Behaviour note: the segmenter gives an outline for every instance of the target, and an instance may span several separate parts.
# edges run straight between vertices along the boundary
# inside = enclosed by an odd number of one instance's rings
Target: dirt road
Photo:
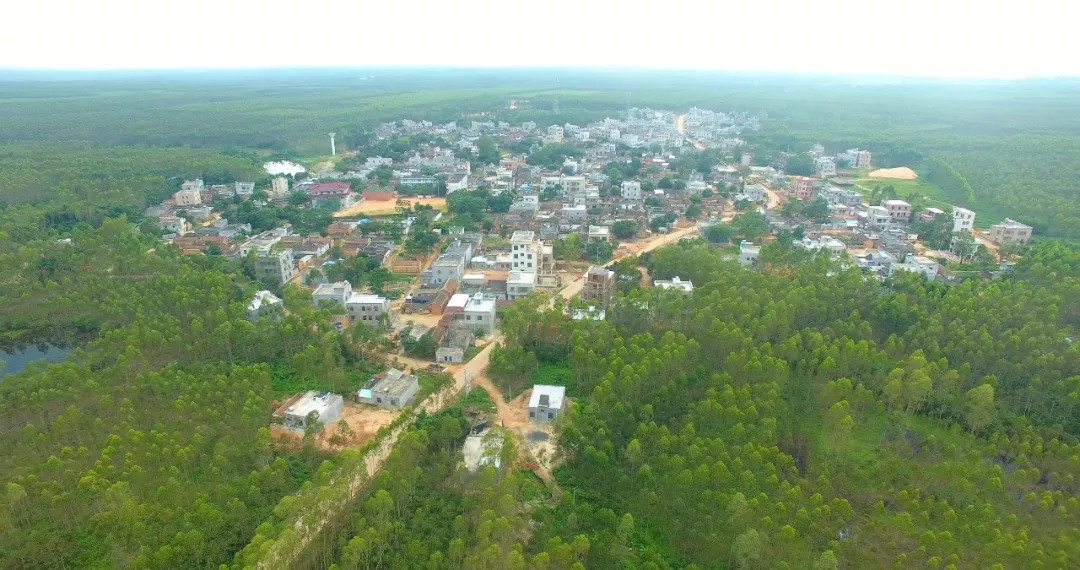
[[[675,124],[676,128],[686,140],[695,146],[699,150],[707,148],[704,144],[687,136],[687,133],[685,125],[686,114],[676,115]]]

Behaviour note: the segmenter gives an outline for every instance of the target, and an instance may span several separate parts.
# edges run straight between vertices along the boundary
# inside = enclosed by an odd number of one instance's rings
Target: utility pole
[[[465,382],[465,395],[468,395],[470,391],[471,387],[470,376],[468,371],[467,368],[464,372]]]

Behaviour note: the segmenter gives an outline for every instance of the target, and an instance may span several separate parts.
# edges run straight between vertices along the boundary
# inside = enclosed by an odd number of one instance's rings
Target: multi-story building
[[[367,294],[352,293],[345,304],[351,322],[363,322],[367,324],[373,325],[379,322],[383,315],[390,316],[390,303],[388,299],[377,295]]]
[[[535,290],[536,284],[536,272],[514,270],[510,272],[507,278],[507,299],[514,300],[527,296]]]
[[[202,189],[199,187],[192,187],[188,188],[183,188],[175,193],[174,192],[173,199],[178,207],[185,207],[201,205],[202,199],[201,195]],[[185,186],[190,182],[184,182]],[[199,180],[200,185],[201,187],[201,180]]]
[[[478,293],[470,297],[464,308],[464,317],[466,324],[474,328],[480,328],[489,334],[493,332],[495,327],[496,305],[494,300],[486,298],[482,295]]]
[[[158,218],[158,224],[159,228],[166,232],[174,233],[180,236],[186,235],[190,229],[190,224],[186,219],[170,215]]]
[[[808,177],[797,177],[790,182],[788,189],[790,195],[799,200],[808,200],[812,197],[814,186],[814,180]]]
[[[1024,244],[1029,241],[1032,233],[1032,227],[1008,218],[999,223],[992,226],[989,233],[989,239],[994,242],[1001,245],[1010,244]]]
[[[297,273],[297,267],[293,260],[292,249],[283,249],[259,254],[255,260],[255,272],[257,279],[271,283],[284,284],[293,279]]]
[[[857,159],[853,165],[857,168],[870,168],[872,155],[870,151],[858,151]]]
[[[857,192],[832,186],[827,186],[817,191],[817,196],[823,199],[830,205],[835,205],[856,206],[862,203],[862,196]]]
[[[867,210],[867,222],[872,226],[882,229],[888,228],[889,225],[892,218],[888,209],[883,206],[870,206]]]
[[[602,267],[592,266],[586,273],[582,291],[582,299],[594,301],[606,308],[609,304],[615,292],[615,272]]]
[[[341,281],[333,283],[324,283],[319,285],[312,294],[313,303],[315,307],[320,307],[324,302],[337,304],[344,307],[352,295],[352,288],[349,281]]]
[[[541,243],[536,238],[534,232],[530,231],[515,231],[511,239],[512,271],[536,272],[537,271],[541,253]]]
[[[271,195],[275,197],[283,197],[289,194],[290,189],[289,180],[283,177],[275,177],[271,183]],[[255,185],[251,184],[252,188]]]
[[[961,232],[970,233],[973,229],[975,214],[973,211],[957,206],[953,206],[953,232]]]
[[[237,196],[248,197],[252,195],[254,191],[255,182],[245,182],[237,181],[234,185],[234,192]],[[287,179],[286,181],[286,188],[287,186]]]
[[[912,214],[912,207],[908,202],[901,200],[894,199],[882,202],[882,206],[886,208],[889,214],[890,220],[897,223],[905,223],[909,222]]]
[[[834,159],[831,157],[819,157],[814,160],[817,174],[823,177],[836,176],[836,167]]]
[[[545,138],[545,142],[552,142],[559,143],[563,142],[564,138],[564,127],[557,125],[552,125],[547,128],[547,135]]]

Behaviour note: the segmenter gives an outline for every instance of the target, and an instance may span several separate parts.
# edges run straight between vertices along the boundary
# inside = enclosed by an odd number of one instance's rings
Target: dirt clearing
[[[365,215],[373,216],[384,215],[392,215],[397,213],[396,207],[397,201],[384,201],[364,200],[337,211],[332,215],[338,218]],[[412,206],[417,204],[430,206],[437,210],[446,211],[446,202],[445,198],[404,198],[402,200]]]
[[[883,178],[892,179],[913,180],[918,178],[918,175],[911,169],[907,167],[897,167],[899,168],[880,169],[873,171],[868,175],[872,178]]]

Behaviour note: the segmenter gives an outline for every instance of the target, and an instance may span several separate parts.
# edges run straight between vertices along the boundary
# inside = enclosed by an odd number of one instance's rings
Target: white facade
[[[922,274],[929,280],[935,279],[940,267],[938,263],[930,259],[923,256],[908,255],[903,263],[895,263],[890,266],[889,275],[893,275],[897,271],[908,271]]]
[[[745,266],[755,264],[760,254],[760,246],[745,241],[740,242],[740,252],[739,263]]]
[[[536,281],[536,273],[527,271],[511,271],[508,276],[507,281],[507,296],[509,300],[515,300],[526,296],[535,291]]]
[[[834,160],[829,157],[822,157],[815,160],[815,167],[818,174],[823,177],[836,176],[836,166]]]
[[[693,291],[693,283],[689,280],[682,280],[680,277],[676,276],[670,280],[654,280],[654,287],[665,290],[670,289],[689,293]]]
[[[293,258],[292,249],[285,249],[276,252],[272,251],[264,254],[259,254],[255,261],[255,270],[257,278],[267,282],[284,284],[293,279],[297,274],[298,270]]]
[[[351,284],[347,281],[340,281],[340,282],[320,284],[314,291],[312,295],[314,307],[320,307],[324,301],[334,303],[344,307],[352,295],[352,289]]]
[[[876,227],[884,229],[888,227],[891,220],[891,217],[888,209],[881,206],[871,206],[867,209],[868,223]]]
[[[464,309],[464,316],[466,324],[474,328],[481,328],[488,334],[492,333],[495,327],[496,305],[494,300],[484,298],[481,294],[477,294],[468,299]]]
[[[292,429],[301,430],[305,429],[309,415],[314,412],[313,419],[324,426],[335,422],[340,416],[344,407],[344,399],[340,395],[324,392],[308,391],[305,395],[288,407],[284,414],[285,425]]]
[[[529,404],[529,420],[536,422],[550,422],[557,418],[559,414],[565,410],[565,387],[561,386],[543,385],[534,385]]]
[[[563,217],[566,223],[584,223],[587,217],[587,208],[583,204],[578,206],[567,206],[562,209]]]
[[[360,321],[371,325],[377,324],[383,314],[389,314],[390,310],[390,303],[388,299],[377,295],[353,293],[346,302],[346,307],[351,321],[354,322]]]
[[[530,231],[515,231],[512,236],[511,243],[512,271],[536,272],[539,264],[541,249],[539,240],[535,238],[534,232]]]
[[[961,207],[953,206],[953,232],[961,232],[970,233],[973,229],[975,214],[973,211]]]
[[[239,196],[251,196],[253,193],[255,184],[252,182],[243,182],[237,181],[234,185],[234,193]],[[287,186],[287,180],[286,183]]]

